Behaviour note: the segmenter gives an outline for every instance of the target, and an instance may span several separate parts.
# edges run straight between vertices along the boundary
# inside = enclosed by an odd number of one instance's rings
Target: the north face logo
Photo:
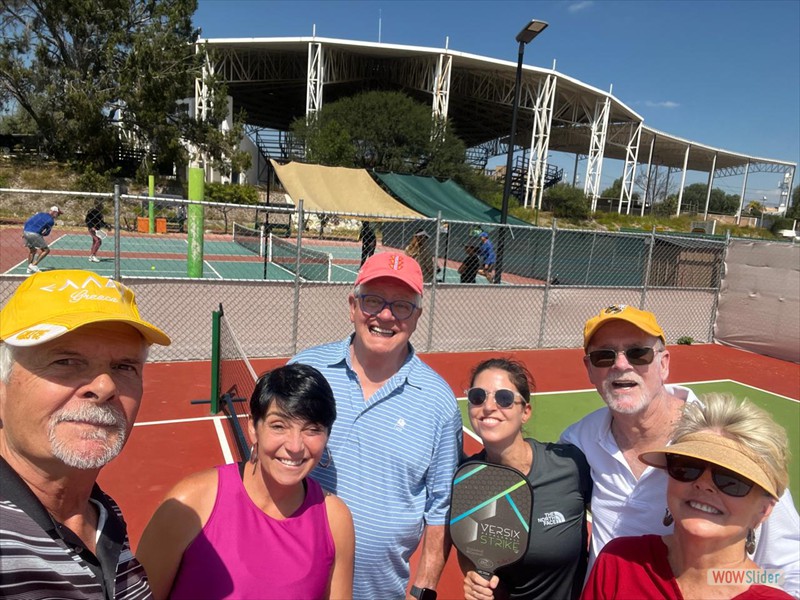
[[[546,527],[555,525],[565,523],[565,518],[562,513],[556,511],[551,512],[547,512],[541,517],[537,519],[539,523]]]

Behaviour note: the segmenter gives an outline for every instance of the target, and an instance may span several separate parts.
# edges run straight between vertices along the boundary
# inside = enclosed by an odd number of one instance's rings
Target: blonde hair
[[[779,497],[784,493],[789,481],[788,465],[790,458],[787,435],[784,428],[775,422],[769,413],[746,399],[739,400],[730,394],[711,393],[700,396],[700,402],[688,402],[673,433],[672,443],[677,443],[687,435],[705,430],[716,430],[726,437],[740,443],[761,460],[767,474],[773,481]]]

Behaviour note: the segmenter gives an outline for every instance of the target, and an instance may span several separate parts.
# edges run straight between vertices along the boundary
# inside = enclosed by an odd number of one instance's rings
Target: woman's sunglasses
[[[613,366],[619,353],[624,353],[628,362],[632,365],[640,366],[644,365],[648,365],[653,362],[656,350],[652,347],[634,347],[619,351],[612,349],[607,349],[595,350],[588,353],[589,360],[594,367],[605,368]]]
[[[470,404],[474,406],[482,406],[489,396],[493,395],[495,403],[501,408],[507,409],[514,405],[517,397],[523,398],[521,394],[509,389],[499,389],[491,392],[479,387],[474,387],[467,390],[467,398]],[[518,403],[524,404],[524,400]]]
[[[716,465],[695,458],[672,454],[666,454],[667,471],[670,477],[680,482],[692,482],[697,480],[707,468],[711,469],[712,480],[719,491],[729,496],[736,497],[745,497],[756,484],[734,472]]]

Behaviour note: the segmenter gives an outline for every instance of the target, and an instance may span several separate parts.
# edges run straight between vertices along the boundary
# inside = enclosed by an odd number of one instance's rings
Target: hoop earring
[[[327,468],[332,464],[333,460],[332,453],[330,449],[326,446],[325,451],[325,458],[327,458],[327,462],[320,461],[319,466],[323,468]]]
[[[745,546],[746,553],[751,555],[754,554],[756,547],[755,535],[753,529],[749,529],[747,535]]]
[[[665,514],[662,520],[663,526],[668,527],[674,523],[674,519],[668,507],[665,512]]]
[[[249,457],[249,462],[254,463],[258,462],[257,461],[257,443],[253,443],[250,448]]]

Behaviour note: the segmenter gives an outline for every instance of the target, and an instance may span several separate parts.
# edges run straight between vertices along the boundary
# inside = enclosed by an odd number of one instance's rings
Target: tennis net
[[[331,254],[306,248],[300,248],[299,265],[298,264],[298,244],[277,237],[270,232],[268,247],[268,261],[298,275],[305,280],[331,282],[333,258]]]
[[[222,410],[228,418],[238,455],[237,460],[248,460],[250,452],[247,432],[247,416],[249,412],[249,401],[255,387],[257,375],[236,336],[220,304],[220,310],[214,313],[213,339],[214,347],[212,354],[212,385],[217,404],[212,400],[212,412]]]
[[[256,229],[249,228],[238,223],[233,222],[233,241],[249,251],[262,257],[265,256],[266,246],[266,236],[263,227]]]

